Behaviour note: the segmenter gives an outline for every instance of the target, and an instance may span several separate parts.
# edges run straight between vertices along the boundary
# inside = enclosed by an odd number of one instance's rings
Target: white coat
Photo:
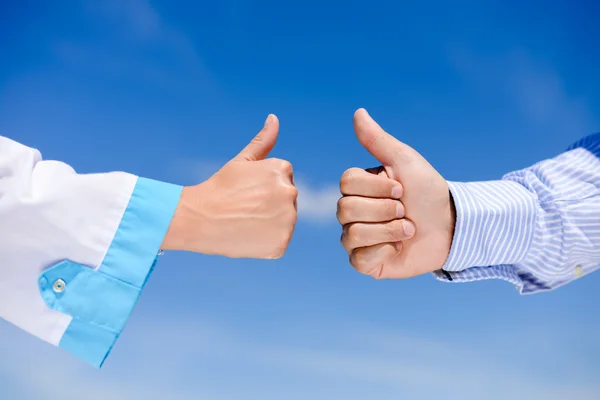
[[[49,343],[63,348],[95,366],[101,366],[122,330],[155,264],[160,247],[178,203],[182,187],[138,177],[127,173],[78,174],[69,166],[61,162],[43,160],[39,151],[0,136],[0,317]]]

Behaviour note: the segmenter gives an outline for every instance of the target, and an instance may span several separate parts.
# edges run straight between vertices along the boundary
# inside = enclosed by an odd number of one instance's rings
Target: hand
[[[410,239],[414,234],[415,228],[412,222],[403,218],[405,214],[405,208],[400,200],[403,190],[402,184],[388,178],[386,173],[381,169],[364,170],[357,168],[351,168],[343,173],[340,183],[340,191],[344,196],[338,202],[337,219],[343,227],[341,242],[350,255],[351,264],[357,266],[363,264],[363,254],[370,254],[364,250],[372,248],[376,252],[390,252],[390,254],[399,254],[402,248],[402,241]],[[381,269],[379,265],[366,264],[360,268],[364,273],[378,277]]]
[[[280,258],[285,252],[292,236],[297,217],[296,201],[298,193],[293,181],[292,165],[287,161],[273,158],[265,159],[274,146],[278,135],[279,125],[278,119],[273,115],[269,115],[264,127],[245,149],[206,181],[198,185],[184,188],[179,205],[163,244],[163,249],[185,250],[207,254],[220,255],[235,258],[252,258],[273,259]]]
[[[378,278],[408,278],[440,269],[444,265],[449,253],[454,231],[454,212],[447,181],[416,151],[387,133],[372,119],[363,108],[354,113],[354,127],[358,140],[382,165],[379,175],[353,169],[346,172],[342,178],[341,189],[344,196],[360,196],[354,200],[340,200],[338,215],[345,217],[339,220],[344,226],[342,242],[349,253],[351,264],[360,272]],[[410,221],[415,225],[412,232]],[[398,212],[392,216],[394,207]],[[398,219],[404,217],[408,220]]]

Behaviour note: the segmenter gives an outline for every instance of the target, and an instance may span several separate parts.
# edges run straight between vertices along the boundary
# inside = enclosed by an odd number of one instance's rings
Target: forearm
[[[157,255],[180,196],[180,187],[120,173],[80,175],[64,163],[42,160],[39,152],[0,136],[0,220],[0,316],[43,340],[66,349],[93,365],[101,366],[123,328],[155,263]]]
[[[500,181],[462,184],[457,182],[450,185],[456,206],[457,217],[455,233],[449,257],[443,268],[434,274],[440,279],[458,282],[499,278],[515,284],[521,293],[532,293],[554,289],[597,269],[595,260],[600,256],[600,164],[597,153],[598,136],[591,136],[572,146],[571,150],[553,159],[540,162],[529,168],[508,174]]]
[[[292,166],[288,161],[273,158],[265,159],[278,137],[278,119],[270,115],[263,129],[239,154],[205,182],[187,188],[137,177],[123,172],[85,175],[78,174],[67,164],[55,161],[43,161],[38,151],[0,136],[0,296],[0,316],[43,340],[66,349],[95,366],[101,366],[123,329],[156,262],[160,250],[181,250],[232,257],[277,259],[283,255],[291,238],[296,220],[296,189],[293,184]]]

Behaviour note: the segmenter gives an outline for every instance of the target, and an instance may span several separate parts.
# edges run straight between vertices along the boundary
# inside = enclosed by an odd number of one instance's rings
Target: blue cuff
[[[140,296],[141,292],[155,265],[160,247],[171,221],[180,198],[182,187],[143,178],[139,178],[114,238],[101,265],[98,270],[66,260],[55,265],[42,273],[39,279],[40,290],[46,303],[50,308],[71,316],[72,320],[58,345],[96,367],[101,367],[123,329]]]

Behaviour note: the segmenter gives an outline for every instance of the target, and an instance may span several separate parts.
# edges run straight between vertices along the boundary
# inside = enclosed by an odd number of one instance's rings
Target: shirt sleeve
[[[464,183],[448,182],[456,208],[456,221],[455,232],[449,256],[443,268],[433,273],[441,281],[464,282],[488,279],[502,279],[515,285],[521,294],[531,294],[555,289],[598,269],[600,257],[600,133],[587,137],[574,144],[564,153],[552,159],[542,161],[528,168],[510,173],[497,181]]]
[[[43,161],[39,151],[0,136],[0,317],[51,344],[61,347],[96,367],[102,365],[123,329],[156,262],[160,247],[178,203],[182,187],[142,178],[122,172],[98,174],[78,174],[68,165],[55,161]]]

